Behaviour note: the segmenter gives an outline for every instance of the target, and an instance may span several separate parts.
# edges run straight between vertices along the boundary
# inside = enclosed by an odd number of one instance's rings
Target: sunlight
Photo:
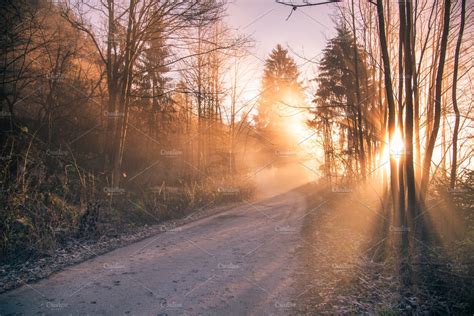
[[[307,128],[305,128],[304,122],[304,118],[303,118],[299,116],[298,117],[291,121],[288,127],[289,131],[289,133],[293,136],[298,140],[303,140],[306,136],[307,138],[309,132]]]
[[[294,146],[308,153],[314,150],[308,138],[315,132],[308,128],[307,127],[306,122],[312,117],[308,112],[304,110],[305,102],[303,94],[299,95],[294,89],[287,87],[282,100],[276,103],[280,118],[285,130],[278,131],[289,137],[290,141],[296,145]]]
[[[0,205],[0,315],[33,314],[144,314],[281,315],[357,314],[410,315],[447,313],[474,316],[474,217],[472,213],[474,185],[473,59],[472,40],[474,25],[472,0],[443,1],[351,0],[3,0],[0,5],[2,36],[0,51]]]
[[[404,144],[399,128],[396,128],[396,129],[389,146],[390,148],[390,155],[394,157],[395,157],[395,159],[399,160],[400,158],[404,153]]]
[[[316,149],[311,141],[311,136],[315,133],[311,129],[307,128],[306,122],[309,118],[306,113],[299,113],[287,121],[286,126],[288,136],[290,136],[297,145],[301,149],[306,153],[314,153]]]
[[[386,134],[383,149],[378,159],[378,164],[384,164],[385,166],[383,170],[384,174],[389,174],[390,170],[390,166],[389,161],[392,156],[397,162],[401,159],[400,158],[404,153],[404,143],[399,128],[396,128],[391,142],[389,139],[388,133]]]

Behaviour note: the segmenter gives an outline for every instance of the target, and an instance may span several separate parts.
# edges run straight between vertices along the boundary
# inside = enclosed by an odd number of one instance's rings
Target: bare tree
[[[444,67],[446,60],[446,54],[448,41],[451,7],[451,0],[446,0],[444,4],[443,30],[442,32],[440,48],[439,64],[437,69],[434,100],[434,112],[433,125],[432,129],[428,135],[428,142],[423,162],[423,170],[421,182],[421,191],[423,200],[423,194],[428,188],[430,176],[431,161],[439,129],[441,116],[441,107],[442,87]]]
[[[453,107],[455,114],[455,120],[453,132],[452,145],[452,157],[450,179],[450,186],[453,190],[456,184],[458,156],[458,139],[460,120],[460,113],[457,101],[457,87],[459,64],[459,58],[464,30],[465,26],[466,10],[466,0],[461,0],[461,20],[459,28],[459,33],[456,45],[454,65],[453,81],[452,90],[452,99]]]
[[[132,0],[124,7],[118,7],[114,1],[108,0],[107,3],[102,3],[108,23],[105,49],[99,37],[89,25],[79,5],[69,5],[63,13],[64,17],[75,27],[89,36],[94,43],[106,69],[108,90],[107,121],[107,133],[105,139],[105,170],[112,166],[110,173],[113,187],[119,186],[127,132],[132,84],[136,74],[136,62],[156,33],[172,35],[176,31],[195,26],[197,21],[208,22],[216,20],[222,12],[223,2],[211,0],[201,1],[182,1]]]

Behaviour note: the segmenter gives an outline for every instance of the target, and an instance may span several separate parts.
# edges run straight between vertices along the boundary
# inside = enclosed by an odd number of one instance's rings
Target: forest
[[[311,289],[284,303],[271,303],[278,313],[291,314],[289,307],[297,309],[298,314],[472,314],[474,310],[474,255],[473,75],[474,4],[466,0],[439,0],[255,1],[286,13],[279,18],[294,35],[319,32],[315,22],[307,29],[291,28],[297,17],[331,7],[332,32],[321,51],[297,52],[285,42],[276,42],[262,60],[256,53],[260,40],[245,27],[235,28],[227,21],[233,5],[251,6],[250,2],[213,0],[1,0],[0,5],[0,190],[0,293],[10,291],[70,266],[156,235],[176,230],[228,209],[243,207],[265,221],[255,227],[269,227],[276,233],[301,230],[304,249],[300,261],[308,260]],[[289,220],[274,226],[280,207],[302,220],[301,227]],[[317,291],[318,277],[334,285],[330,292]],[[345,240],[361,242],[349,255],[341,248]],[[324,272],[329,261],[333,271],[343,270],[343,276]],[[205,234],[226,239],[210,226]],[[203,309],[204,314],[224,314],[223,310]],[[367,274],[363,285],[355,265]],[[295,193],[305,197],[301,212]],[[59,312],[76,312],[71,303]],[[255,309],[253,314],[268,313],[267,309]],[[250,22],[254,25],[271,10]],[[320,207],[330,214],[320,218]],[[326,246],[329,258],[319,254]],[[258,26],[271,30],[271,23]]]

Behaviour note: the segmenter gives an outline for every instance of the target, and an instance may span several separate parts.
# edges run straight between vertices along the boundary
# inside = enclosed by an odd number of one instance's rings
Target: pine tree
[[[278,44],[267,59],[265,65],[261,86],[261,93],[257,105],[258,114],[254,118],[256,125],[257,132],[266,138],[268,143],[277,144],[282,144],[284,141],[281,136],[277,138],[277,134],[281,135],[285,128],[285,123],[288,123],[288,118],[294,113],[301,110],[297,108],[304,104],[304,92],[300,82],[298,81],[299,73],[297,66],[294,60],[288,55],[288,51]]]
[[[310,122],[310,126],[321,131],[325,156],[324,174],[328,176],[337,170],[335,158],[346,156],[344,169],[350,174],[355,172],[357,165],[353,166],[353,159],[359,152],[360,145],[358,136],[364,132],[359,128],[357,111],[361,105],[363,113],[367,113],[370,105],[370,86],[360,85],[362,104],[357,104],[354,52],[354,43],[350,30],[343,26],[337,26],[337,35],[329,41],[323,52],[323,57],[320,62],[319,71],[316,81],[318,85],[313,102],[317,105],[313,112],[315,118]],[[358,47],[358,73],[362,82],[367,81],[368,71],[364,52]],[[339,139],[339,145],[336,149],[333,135],[337,135]],[[361,123],[364,130],[369,127],[365,118]],[[338,148],[339,152],[335,152]]]

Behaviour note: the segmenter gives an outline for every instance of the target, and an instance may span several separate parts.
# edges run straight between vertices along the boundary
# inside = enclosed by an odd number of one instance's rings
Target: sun
[[[306,137],[308,133],[308,129],[306,128],[305,127],[304,123],[303,118],[299,117],[297,119],[291,120],[290,124],[289,125],[289,133],[293,136],[298,140],[302,140]]]
[[[404,142],[399,129],[397,127],[395,131],[395,132],[389,144],[390,151],[390,155],[398,159],[404,154]]]

